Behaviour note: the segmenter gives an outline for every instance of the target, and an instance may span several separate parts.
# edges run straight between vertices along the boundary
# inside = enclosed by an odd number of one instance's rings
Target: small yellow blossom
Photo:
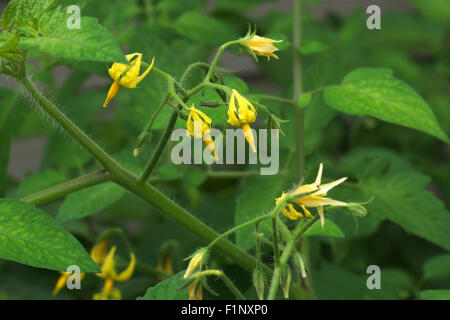
[[[251,148],[254,153],[256,150],[253,134],[251,128],[249,124],[255,122],[257,114],[254,107],[246,98],[239,94],[237,90],[233,89],[229,104],[228,114],[228,118],[227,122],[231,125],[242,128],[245,137]]]
[[[193,272],[200,266],[203,259],[204,259],[205,255],[207,252],[205,249],[201,249],[196,253],[194,255],[191,259],[185,273],[184,277],[185,279],[190,277]]]
[[[61,274],[61,276],[59,277],[52,293],[53,296],[55,296],[59,293],[62,288],[66,286],[68,278],[72,275],[73,275],[73,273],[65,272],[60,272]],[[80,273],[80,280],[84,279],[85,273]]]
[[[115,266],[114,258],[117,247],[113,246],[110,250],[106,256],[102,256],[103,248],[101,247],[96,250],[91,251],[91,255],[93,259],[97,262],[96,258],[97,259],[102,261],[101,266],[101,273],[96,274],[99,278],[105,279],[105,284],[101,293],[97,293],[92,297],[96,300],[106,300],[110,299],[115,300],[120,300],[121,296],[120,292],[117,288],[113,288],[114,282],[122,282],[126,281],[130,279],[134,271],[136,260],[134,253],[130,253],[130,262],[126,269],[118,274],[116,273]],[[98,246],[103,245],[100,243]],[[95,255],[92,255],[93,251]]]
[[[323,228],[324,222],[324,212],[323,207],[327,205],[338,206],[348,206],[348,203],[335,200],[330,198],[326,198],[327,192],[347,179],[347,177],[344,177],[335,181],[325,184],[321,184],[321,179],[323,170],[323,166],[321,162],[315,182],[311,184],[303,185],[299,186],[293,193],[294,196],[317,190],[311,194],[295,199],[294,203],[302,209],[307,218],[312,218],[313,216],[306,207],[316,207],[321,220],[321,225]],[[282,211],[283,215],[284,215],[293,221],[304,216],[295,208],[293,204],[289,203]],[[275,200],[277,205],[286,195],[284,192],[280,197]]]
[[[214,143],[211,137],[210,132],[212,124],[212,120],[204,113],[200,109],[195,108],[193,104],[190,108],[190,111],[187,122],[187,133],[186,131],[187,136],[193,137],[199,139],[203,139],[206,146],[210,151],[215,160],[219,160],[216,153]]]
[[[278,43],[284,41],[282,40],[274,40],[269,38],[261,37],[257,35],[254,35],[249,41],[244,44],[249,47],[254,53],[255,55],[260,56],[266,56],[270,61],[270,57],[275,57],[273,58],[279,59],[278,56],[273,53],[274,52],[279,50],[278,48],[273,45],[273,43]]]
[[[155,57],[152,62],[142,75],[139,75],[140,70],[142,61],[142,53],[134,53],[126,55],[126,58],[131,64],[114,63],[108,71],[109,74],[114,81],[109,90],[105,101],[102,107],[107,107],[110,101],[115,97],[119,90],[121,86],[133,89],[144,79],[151,70],[154,64]]]
[[[202,285],[200,281],[193,281],[193,282],[189,287],[189,300],[202,300]]]

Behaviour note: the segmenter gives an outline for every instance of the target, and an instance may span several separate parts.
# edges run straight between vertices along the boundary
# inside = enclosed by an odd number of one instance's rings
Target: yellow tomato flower
[[[316,207],[321,220],[321,225],[323,228],[324,222],[324,212],[323,207],[327,205],[338,206],[348,206],[348,203],[325,197],[328,191],[345,181],[348,177],[344,177],[335,181],[325,184],[321,184],[321,179],[323,170],[323,166],[321,162],[315,182],[311,184],[303,185],[299,186],[293,193],[294,196],[317,190],[311,194],[295,199],[294,203],[301,207],[307,218],[311,218],[313,217],[306,207]],[[283,215],[293,220],[303,217],[303,215],[295,208],[293,204],[289,203],[282,211]],[[280,197],[275,200],[277,205],[286,195],[284,192]]]
[[[216,154],[215,149],[214,143],[211,137],[210,133],[212,121],[207,115],[200,110],[195,108],[193,104],[190,108],[190,111],[187,122],[187,130],[186,132],[187,136],[194,137],[194,138],[203,139],[206,146],[210,151],[213,157],[217,160],[219,159]]]
[[[92,258],[97,264],[98,265],[102,265],[106,256],[107,252],[107,245],[108,243],[106,239],[104,239],[93,247],[91,250],[90,254]]]
[[[201,249],[194,254],[190,261],[187,269],[183,278],[189,278],[194,271],[199,268],[199,267],[207,252],[207,250],[205,249]]]
[[[166,276],[170,276],[174,274],[172,265],[172,261],[170,255],[166,254],[158,260],[158,264],[157,265],[156,270],[160,272],[165,273],[168,275]]]
[[[126,58],[131,64],[114,63],[108,71],[109,74],[114,81],[109,90],[105,101],[102,107],[107,107],[110,101],[115,97],[119,90],[121,86],[134,89],[147,75],[151,70],[154,64],[155,57],[152,62],[142,75],[139,75],[140,70],[142,61],[142,53],[133,53],[126,55]]]
[[[274,40],[269,38],[261,37],[257,35],[254,35],[249,41],[244,44],[249,47],[254,53],[255,55],[260,56],[266,56],[270,61],[270,57],[275,57],[273,58],[279,59],[278,56],[273,53],[274,52],[279,50],[278,48],[273,45],[273,43],[278,43],[284,41],[282,40]]]
[[[73,273],[64,272],[60,272],[61,275],[57,281],[53,291],[52,290],[52,295],[55,296],[59,293],[62,288],[66,286],[67,280]],[[85,273],[80,273],[80,280],[84,279]]]
[[[118,282],[122,282],[126,281],[130,279],[134,271],[136,260],[134,253],[130,253],[130,262],[126,269],[118,274],[116,273],[115,266],[114,258],[117,247],[113,246],[108,253],[103,259],[101,266],[101,273],[96,274],[99,278],[105,279],[105,284],[103,289],[101,293],[95,294],[93,298],[96,300],[109,300],[107,299],[119,300],[121,299],[121,295],[119,290],[113,287],[115,281]],[[93,250],[95,253],[102,252],[103,249],[99,250],[96,252]],[[94,260],[99,256],[92,255]]]
[[[200,282],[194,281],[193,282],[189,287],[189,300],[202,300],[202,285]]]
[[[228,118],[227,122],[231,125],[242,128],[245,137],[251,148],[253,152],[257,152],[256,151],[253,134],[251,128],[249,124],[255,122],[257,114],[254,107],[246,98],[239,94],[237,90],[233,89],[229,104],[228,114]]]

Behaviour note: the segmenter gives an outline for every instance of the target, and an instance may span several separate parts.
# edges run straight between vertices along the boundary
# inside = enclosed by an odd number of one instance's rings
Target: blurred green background
[[[316,95],[305,111],[306,183],[313,180],[319,163],[324,162],[326,178],[349,176],[350,181],[358,181],[355,188],[340,188],[333,198],[349,201],[366,201],[372,194],[376,198],[368,207],[369,214],[357,222],[343,211],[328,216],[344,231],[340,237],[316,236],[309,240],[310,272],[315,293],[319,299],[415,299],[423,290],[450,288],[450,240],[449,185],[450,177],[449,146],[428,134],[367,117],[355,117],[338,113],[325,104],[321,95]],[[393,0],[376,1],[381,9],[381,30],[367,30],[365,10],[373,1],[304,0],[302,23],[302,77],[305,91],[340,82],[346,73],[360,67],[392,68],[396,77],[405,81],[430,104],[444,132],[450,134],[449,77],[450,73],[449,44],[450,8],[447,1]],[[197,61],[209,61],[219,44],[245,35],[248,22],[257,25],[259,35],[284,39],[278,60],[256,62],[246,55],[236,56],[227,51],[220,65],[233,72],[225,79],[229,84],[239,88],[241,93],[271,93],[286,97],[292,96],[292,1],[226,0],[206,1],[148,0],[80,0],[83,15],[96,17],[116,38],[125,52],[142,52],[147,62],[155,55],[157,67],[180,77],[187,64]],[[170,114],[168,109],[158,117],[149,147],[136,160],[132,155],[134,141],[162,100],[166,83],[151,73],[137,90],[122,89],[108,110],[101,107],[111,82],[104,63],[72,62],[30,52],[32,76],[65,112],[118,160],[133,171],[140,172],[149,157]],[[29,108],[11,80],[0,78],[0,119],[8,119],[0,129],[0,194],[10,198],[19,198],[98,168],[88,155],[38,114]],[[295,149],[294,124],[293,120],[281,127],[286,134],[280,141],[281,172],[276,176],[223,179],[209,175],[204,166],[173,166],[166,152],[155,173],[159,189],[218,231],[223,231],[273,207],[275,198],[295,182],[289,159]],[[176,273],[186,267],[183,259],[203,244],[135,196],[115,186],[97,189],[97,196],[82,207],[75,197],[44,206],[42,210],[56,217],[63,210],[84,210],[86,218],[63,223],[89,251],[100,232],[111,227],[122,227],[131,241],[139,261],[147,266],[156,267],[164,242],[173,241],[177,244],[170,253]],[[0,299],[49,299],[59,273],[0,260]],[[213,254],[209,266],[222,268],[249,297],[255,297],[250,275],[221,255]],[[145,266],[138,267],[132,280],[118,285],[125,299],[136,299],[159,280],[147,272]],[[82,282],[83,290],[64,290],[56,297],[66,299],[90,299],[102,286],[101,280],[89,274]],[[373,264],[381,266],[383,290],[368,290],[366,267]],[[429,242],[415,233],[416,224],[441,225],[440,240]],[[252,230],[245,230],[236,235],[237,244],[254,254]],[[282,119],[293,119],[293,111],[278,103],[268,102],[270,109]],[[224,299],[232,297],[219,281],[211,280],[210,284]],[[253,170],[253,165],[218,166],[212,170]],[[224,110],[210,115],[220,129],[226,119]],[[198,73],[188,80],[193,83],[201,78]],[[15,105],[6,115],[4,105]],[[265,263],[272,263],[268,248]],[[437,216],[428,213],[439,213],[440,221],[433,220]],[[265,128],[260,120],[255,126]],[[78,1],[61,1],[70,5]],[[2,9],[8,1],[1,1]],[[207,298],[218,298],[206,293]]]

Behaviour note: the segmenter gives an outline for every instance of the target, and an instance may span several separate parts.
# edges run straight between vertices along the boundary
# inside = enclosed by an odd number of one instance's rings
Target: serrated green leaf
[[[154,286],[149,288],[148,289],[144,296],[137,298],[137,300],[187,300],[189,297],[189,289],[188,287],[178,290],[186,284],[186,279],[183,279],[184,271],[176,274],[160,282]]]
[[[425,290],[420,292],[420,298],[423,300],[450,300],[450,290]]]
[[[43,212],[31,205],[20,201],[9,199],[0,199],[0,258],[14,261],[31,266],[61,271],[66,271],[68,266],[73,265],[78,265],[83,272],[99,272],[100,270],[82,246],[71,234],[66,231],[47,215]]]
[[[10,31],[14,29],[23,28],[28,28],[36,30],[38,29],[38,24],[39,20],[44,13],[51,8],[56,4],[57,0],[11,0],[8,5],[5,9],[2,15],[1,20],[1,27],[3,31]]]
[[[450,279],[450,254],[444,254],[442,255],[436,256],[430,259],[425,263],[423,268],[424,274],[424,278],[428,280],[435,280]]]
[[[304,234],[306,236],[331,236],[333,237],[344,238],[345,236],[341,229],[331,220],[325,218],[325,222],[323,228],[322,227],[320,221],[316,221]]]
[[[107,182],[102,184],[95,186],[70,194],[65,200],[58,211],[57,220],[60,223],[76,219],[80,219],[99,212],[107,208],[116,202],[125,194],[125,190],[113,182]]]
[[[128,63],[117,43],[109,32],[102,26],[98,23],[97,19],[89,17],[81,17],[81,29],[69,29],[66,24],[70,16],[61,6],[44,14],[39,23],[39,37],[22,37],[20,41],[20,46],[24,49],[28,49],[34,47],[38,47],[40,51],[48,53],[56,57],[77,60],[85,60],[109,62],[117,62]]]
[[[369,215],[376,215],[382,219],[388,219],[404,228],[405,230],[430,241],[446,249],[450,249],[450,212],[445,208],[443,203],[427,190],[430,178],[418,173],[405,161],[394,153],[381,149],[367,150],[355,150],[346,157],[343,162],[345,173],[351,176],[356,176],[358,183],[358,189],[363,193],[363,198],[368,199],[373,196],[374,200],[366,206]]]
[[[39,172],[33,174],[26,178],[18,187],[16,197],[18,198],[22,198],[36,192],[40,191],[58,184],[63,182],[67,180],[67,176],[63,173],[50,169],[46,169],[46,170]]]
[[[349,114],[358,115],[367,115],[375,117],[385,121],[416,129],[430,134],[440,139],[445,142],[449,143],[448,137],[441,129],[432,110],[428,105],[412,88],[402,81],[393,77],[392,69],[361,68],[351,72],[345,76],[343,82],[339,85],[330,87],[325,90],[324,98],[329,105],[338,110]]]

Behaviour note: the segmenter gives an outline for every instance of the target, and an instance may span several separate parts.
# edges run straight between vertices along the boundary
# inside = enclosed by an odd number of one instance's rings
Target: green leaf
[[[139,300],[187,300],[189,296],[189,288],[187,287],[180,290],[180,288],[187,283],[186,279],[183,279],[184,271],[176,274],[160,282],[154,286],[149,288],[148,289],[144,296],[136,298]]]
[[[283,179],[278,176],[255,176],[244,179],[241,187],[236,198],[235,225],[241,224],[266,213],[275,207],[275,198],[280,197],[284,184]],[[245,250],[252,248],[255,245],[254,230],[252,226],[238,231],[236,234],[236,244]],[[270,234],[270,230],[262,225],[260,231],[266,234]]]
[[[312,98],[312,94],[308,92],[309,93],[302,93],[299,97],[297,103],[297,105],[301,108],[303,108],[307,106],[310,102]]]
[[[32,174],[23,181],[18,188],[16,196],[17,198],[21,198],[53,186],[63,182],[67,180],[67,176],[63,173],[50,169],[46,169],[46,170]]]
[[[230,76],[226,76],[228,77],[224,77],[224,84],[236,90],[241,94],[243,95],[249,92],[249,89],[247,84],[245,81],[238,77]]]
[[[102,184],[85,189],[71,194],[65,199],[58,212],[57,221],[61,223],[76,219],[80,219],[99,212],[107,208],[116,202],[125,194],[125,190],[113,182],[107,182]]]
[[[358,115],[367,115],[375,117],[385,121],[401,125],[423,131],[432,135],[440,139],[445,142],[449,143],[448,137],[441,129],[432,110],[428,105],[412,88],[402,81],[393,77],[392,69],[361,68],[351,72],[345,76],[341,85],[333,86],[326,89],[324,96],[325,100],[329,105],[338,110],[349,114]]]
[[[11,0],[6,8],[3,13],[1,19],[1,27],[3,31],[10,31],[14,29],[23,28],[29,28],[37,30],[38,24],[40,18],[44,13],[55,5],[57,1],[53,0]]]
[[[450,300],[450,290],[425,290],[420,292],[420,298],[423,300]]]
[[[317,40],[305,40],[301,46],[299,50],[301,54],[307,55],[312,54],[319,53],[327,50],[329,47],[327,44]]]
[[[39,23],[39,36],[35,37],[21,37],[20,46],[24,49],[28,49],[34,47],[38,47],[40,51],[51,54],[56,57],[77,60],[87,60],[109,62],[117,62],[128,63],[118,45],[110,33],[93,18],[89,17],[81,17],[81,29],[69,29],[66,24],[70,17],[61,6],[43,15]]]
[[[196,11],[192,11],[184,14],[178,18],[174,25],[175,29],[181,34],[197,42],[212,45],[219,45],[223,43],[237,38],[237,34],[232,27],[212,17],[204,15]]]
[[[29,204],[20,201],[9,199],[0,199],[0,247],[0,258],[15,261],[24,264],[36,267],[60,271],[66,271],[68,266],[73,265],[78,265],[83,272],[100,272],[98,267],[78,241],[69,233],[51,219],[48,215]]]
[[[424,278],[428,280],[435,280],[450,279],[450,254],[444,254],[442,255],[436,256],[428,260],[424,265],[423,270],[424,274]]]
[[[330,236],[334,237],[343,238],[345,237],[344,234],[340,228],[332,221],[328,219],[325,219],[325,222],[323,227],[323,229],[319,220],[314,223],[304,234],[306,236]]]
[[[381,149],[355,150],[345,158],[343,162],[345,173],[356,176],[358,183],[358,189],[363,193],[363,198],[368,199],[374,195],[375,199],[367,205],[368,215],[376,215],[381,219],[388,219],[400,225],[407,231],[430,241],[450,251],[450,212],[445,208],[443,203],[427,190],[430,178],[418,173],[405,161],[392,152]]]

